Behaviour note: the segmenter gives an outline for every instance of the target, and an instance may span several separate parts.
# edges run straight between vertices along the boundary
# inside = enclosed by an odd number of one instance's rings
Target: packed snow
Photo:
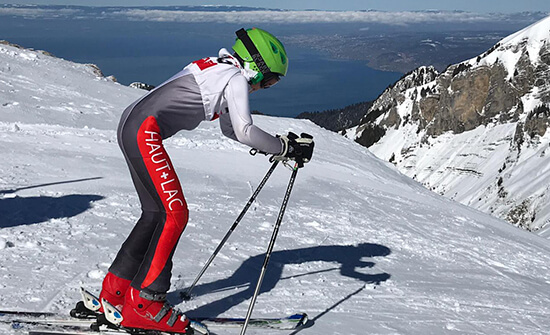
[[[307,327],[291,332],[249,329],[246,334],[547,334],[550,327],[550,246],[547,240],[511,226],[502,221],[432,193],[352,141],[302,120],[254,116],[255,123],[271,133],[306,132],[315,136],[316,148],[313,160],[299,171],[264,284],[253,315],[272,317],[307,311],[311,320]],[[0,309],[66,312],[78,301],[80,285],[98,293],[103,278],[119,247],[140,214],[138,199],[116,140],[116,118],[129,103],[144,93],[98,77],[89,67],[53,58],[42,53],[0,44],[0,170]],[[172,288],[168,298],[189,316],[245,316],[291,171],[279,166],[254,204],[194,292],[194,299],[184,303],[177,294],[188,286],[235,219],[271,164],[262,156],[250,156],[246,147],[223,137],[216,122],[210,122],[191,132],[181,132],[165,143],[182,182],[190,210],[190,220],[174,256]],[[21,333],[0,322],[0,332],[12,335]],[[239,329],[211,329],[216,334],[239,334]]]

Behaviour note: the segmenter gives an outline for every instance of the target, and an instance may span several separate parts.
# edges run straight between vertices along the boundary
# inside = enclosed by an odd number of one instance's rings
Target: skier
[[[134,228],[122,246],[103,281],[100,297],[121,309],[123,318],[122,325],[126,328],[148,329],[185,334],[189,325],[189,320],[166,302],[166,293],[169,289],[173,254],[179,239],[188,221],[188,210],[181,186],[173,165],[163,145],[163,141],[181,130],[193,130],[203,121],[219,120],[222,134],[262,152],[273,155],[271,159],[286,160],[299,158],[306,163],[311,157],[314,145],[311,137],[299,137],[292,133],[282,136],[272,136],[253,124],[249,107],[249,93],[275,85],[287,73],[288,61],[285,49],[278,39],[264,30],[254,28],[238,31],[232,54],[222,47],[218,57],[208,57],[193,62],[171,78],[132,104],[124,111],[118,129],[118,141],[130,170],[131,176],[141,203],[142,213]]]

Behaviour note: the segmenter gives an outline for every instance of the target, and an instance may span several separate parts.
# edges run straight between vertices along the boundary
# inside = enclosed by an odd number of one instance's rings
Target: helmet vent
[[[276,45],[270,41],[270,45],[272,49],[272,50],[275,54],[279,53],[279,51]]]

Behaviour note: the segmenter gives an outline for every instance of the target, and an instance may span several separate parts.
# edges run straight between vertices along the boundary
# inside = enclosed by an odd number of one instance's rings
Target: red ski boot
[[[131,281],[119,277],[115,275],[110,272],[109,271],[102,283],[102,291],[101,291],[99,300],[101,302],[103,298],[119,310],[121,310],[124,303],[124,297],[127,290],[131,282]],[[100,309],[100,312],[103,313],[103,305]]]
[[[126,293],[122,314],[123,319],[121,325],[128,329],[145,329],[176,333],[187,334],[191,333],[190,326],[190,321],[178,310],[170,306],[166,301],[165,294],[155,295],[150,295],[142,291],[140,292],[131,286]]]

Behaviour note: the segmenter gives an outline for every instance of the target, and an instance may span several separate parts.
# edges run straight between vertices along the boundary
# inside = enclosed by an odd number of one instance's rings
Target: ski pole
[[[288,186],[279,213],[270,242],[267,249],[265,258],[260,274],[256,287],[255,291],[249,306],[245,321],[242,328],[240,335],[244,335],[248,326],[256,300],[258,296],[267,268],[274,246],[275,242],[282,220],[290,195],[297,173],[299,164],[296,163],[292,172]]]
[[[202,269],[192,284],[185,292],[181,294],[181,298],[188,301],[191,297],[191,293],[194,288],[200,279],[224,245],[238,225],[256,198],[278,164],[278,161],[275,161],[262,180],[240,214],[237,218],[215,250]]]

